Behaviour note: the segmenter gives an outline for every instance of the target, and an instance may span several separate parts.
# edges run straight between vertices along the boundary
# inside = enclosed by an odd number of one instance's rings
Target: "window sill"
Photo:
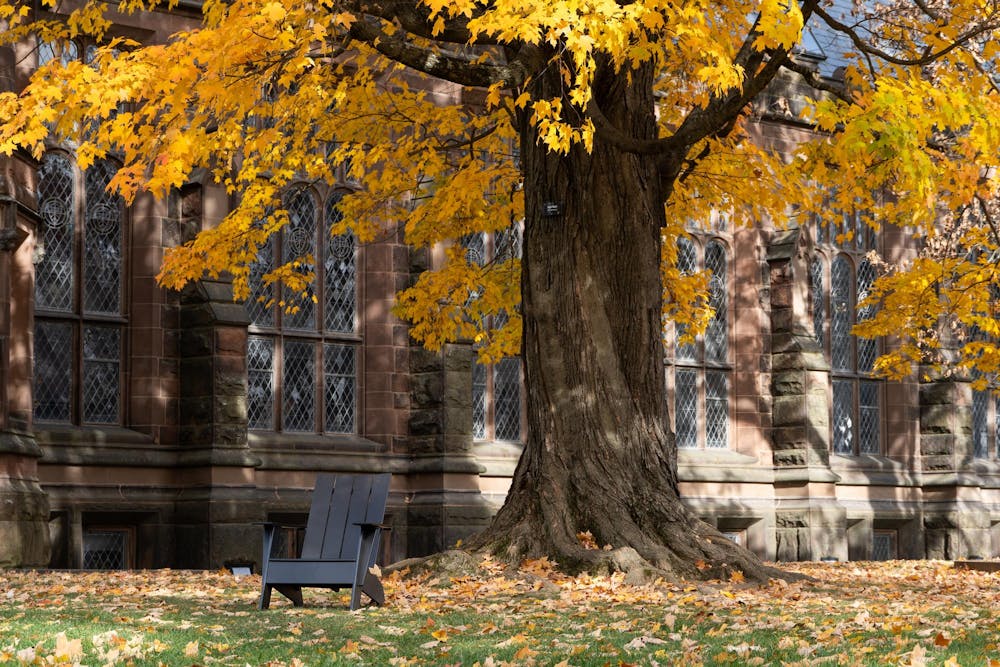
[[[44,465],[133,466],[153,467],[176,465],[177,450],[157,444],[151,436],[119,426],[85,426],[77,427],[59,424],[36,424],[34,431],[37,442],[43,453],[40,463]]]
[[[388,451],[389,446],[352,434],[327,434],[260,432],[249,431],[248,436],[249,447],[256,452],[282,453],[289,452],[335,452],[380,453]]]
[[[733,470],[739,470],[738,478],[740,482],[757,483],[772,483],[774,474],[770,467],[762,467],[758,458],[726,449],[678,449],[678,479],[682,482],[733,482],[737,476],[733,474]]]
[[[485,470],[480,474],[484,477],[512,477],[518,461],[523,450],[523,443],[508,441],[493,441],[485,440],[474,442],[472,452],[478,463],[484,466]]]
[[[920,473],[906,462],[879,455],[864,454],[856,456],[850,456],[839,454],[830,454],[830,468],[841,478],[840,485],[872,485],[917,486],[921,484]]]

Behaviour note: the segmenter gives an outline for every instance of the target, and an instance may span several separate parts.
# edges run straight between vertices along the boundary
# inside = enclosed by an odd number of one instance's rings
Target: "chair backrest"
[[[377,524],[383,522],[391,474],[385,473],[374,475],[343,475],[321,474],[317,477],[306,527],[301,558],[309,559],[347,560],[356,558],[361,532],[358,522]]]

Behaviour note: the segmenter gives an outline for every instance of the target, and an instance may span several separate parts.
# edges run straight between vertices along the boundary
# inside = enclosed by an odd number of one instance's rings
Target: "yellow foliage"
[[[524,0],[419,0],[428,20],[422,37],[401,22],[359,14],[331,2],[300,3],[289,0],[207,0],[200,29],[176,34],[164,43],[143,46],[111,35],[106,5],[82,0],[63,16],[38,14],[24,1],[0,0],[4,45],[60,44],[84,35],[102,45],[92,63],[54,60],[36,71],[23,91],[0,93],[0,154],[22,149],[40,157],[48,142],[72,142],[81,168],[114,153],[123,164],[111,184],[129,201],[144,191],[162,199],[201,169],[232,193],[239,204],[217,225],[168,253],[158,279],[174,289],[205,275],[232,274],[237,296],[246,298],[248,266],[269,237],[287,224],[281,193],[296,181],[338,186],[336,165],[346,168],[354,190],[341,201],[342,218],[330,232],[352,232],[363,244],[402,231],[406,242],[417,248],[447,248],[441,262],[399,295],[396,312],[413,323],[412,334],[431,348],[459,338],[477,341],[484,361],[518,351],[520,262],[514,258],[478,266],[467,262],[457,240],[468,234],[504,230],[524,218],[523,184],[515,150],[526,121],[551,154],[594,151],[603,139],[591,108],[599,74],[609,69],[626,84],[640,68],[656,67],[657,131],[668,140],[693,116],[742,91],[768,62],[777,62],[802,39],[804,18],[798,3],[781,0],[690,1]],[[946,320],[994,341],[1000,334],[996,302],[998,234],[991,224],[1000,181],[995,167],[1000,145],[1000,103],[993,68],[1000,41],[980,2],[956,0],[937,18],[894,4],[892,20],[873,24],[872,39],[889,45],[886,57],[836,54],[848,63],[842,97],[816,91],[804,114],[819,132],[784,158],[750,138],[746,103],[678,151],[684,172],[670,180],[662,239],[663,317],[693,337],[709,322],[706,274],[682,275],[675,263],[685,221],[707,221],[713,210],[729,211],[734,225],[769,223],[777,227],[818,216],[828,220],[842,210],[861,210],[872,227],[891,224],[927,238],[931,250],[906,266],[890,266],[870,292],[879,312],[856,328],[864,336],[896,335],[900,343],[877,363],[877,371],[896,378],[942,346],[937,325]],[[471,95],[458,95],[391,60],[393,46],[405,38],[431,62],[460,56],[498,71]],[[995,375],[1000,365],[997,347],[957,332],[960,365]],[[311,275],[301,262],[278,267],[265,279],[284,283],[293,294],[307,293]],[[517,79],[499,55],[504,49],[537,53],[533,68]],[[532,80],[552,74],[562,83],[560,95],[533,97]],[[116,9],[125,14],[153,9],[148,0],[124,0]],[[437,43],[455,25],[466,31],[465,43]],[[964,220],[978,206],[979,219],[939,230],[943,219]],[[748,52],[769,52],[752,68]],[[949,254],[940,239],[958,239]]]

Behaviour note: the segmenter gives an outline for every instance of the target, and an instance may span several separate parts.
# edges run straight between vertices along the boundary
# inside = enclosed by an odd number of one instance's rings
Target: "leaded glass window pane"
[[[324,263],[325,287],[325,324],[327,330],[350,333],[355,331],[357,286],[356,279],[356,243],[353,235],[349,233],[332,236],[328,235],[330,227],[342,218],[338,204],[343,195],[336,193],[328,199],[326,207],[326,231],[327,243]]]
[[[487,366],[473,362],[472,394],[473,438],[482,440],[486,438],[486,421],[487,417],[486,410],[487,386]]]
[[[853,455],[854,431],[853,409],[854,403],[854,382],[850,380],[834,380],[832,384],[833,392],[833,447],[836,454]]]
[[[696,448],[698,427],[697,418],[697,372],[693,370],[677,369],[675,373],[675,434],[678,448]]]
[[[706,413],[706,448],[728,448],[729,403],[728,398],[729,392],[728,373],[710,371],[705,373]]]
[[[316,236],[317,232],[315,201],[308,191],[299,189],[293,192],[286,199],[285,203],[290,221],[283,231],[283,262],[287,263],[296,260],[300,260],[309,255],[315,259],[317,252]],[[311,299],[313,289],[309,287],[305,296],[285,288],[286,301],[293,306],[292,311],[285,314],[284,324],[287,328],[315,330],[315,305]],[[302,269],[306,271],[314,270],[314,264],[305,264]]]
[[[249,268],[249,295],[245,303],[251,322],[257,326],[266,327],[274,327],[274,306],[268,302],[273,300],[273,285],[264,285],[263,276],[274,268],[273,256],[274,256],[273,239],[269,239],[266,243],[260,247],[256,258]]]
[[[709,304],[715,312],[705,332],[705,356],[707,361],[725,361],[728,356],[728,300],[726,250],[721,243],[713,241],[705,249],[705,268],[711,272]]]
[[[75,42],[69,40],[59,43],[50,42],[39,40],[38,45],[38,62],[39,68],[58,57],[62,64],[65,65],[77,59],[79,54],[79,50]]]
[[[862,372],[871,372],[878,353],[877,341],[873,339],[857,338],[858,370]],[[875,278],[875,271],[873,266],[868,260],[864,260],[858,265],[857,284],[857,303],[861,303],[863,299],[867,297]],[[875,308],[869,305],[857,310],[857,320],[861,321],[869,319],[875,315]]]
[[[274,365],[274,340],[267,338],[251,336],[248,340],[247,365],[248,379],[247,412],[249,429],[273,429],[274,423],[273,409],[274,401],[273,373]]]
[[[858,427],[859,449],[861,453],[870,454],[880,454],[879,401],[879,383],[872,381],[860,381],[859,386],[859,404]]]
[[[896,531],[884,531],[880,530],[873,533],[872,552],[872,561],[884,561],[896,559]]]
[[[853,245],[853,236],[855,223],[854,216],[851,211],[844,211],[841,215],[840,227],[838,234],[837,245],[846,249],[850,249]]]
[[[34,371],[33,404],[34,418],[39,421],[62,422],[70,422],[72,417],[71,404],[72,389],[73,329],[71,323],[36,320],[34,334]]]
[[[102,161],[94,164],[85,172],[86,216],[83,267],[84,289],[84,312],[106,314],[119,314],[121,310],[122,230],[121,221],[123,206],[121,198],[108,192],[107,187],[117,168],[110,162]]]
[[[994,432],[997,450],[995,454],[1000,459],[1000,437],[997,437],[1000,432],[1000,397],[996,397],[994,404]]]
[[[851,270],[848,260],[843,256],[838,256],[833,263],[831,274],[831,308],[832,312],[831,333],[831,360],[834,370],[849,370],[852,368],[851,331],[852,319],[850,310],[851,286]]]
[[[287,431],[316,432],[316,394],[315,345],[310,342],[285,340],[283,348],[284,353],[282,382],[283,400],[283,429]]]
[[[826,243],[826,235],[827,229],[824,223],[821,218],[817,217],[814,222],[815,228],[816,244],[822,244]]]
[[[83,570],[123,570],[128,568],[128,532],[121,530],[100,531],[86,530],[83,534]]]
[[[494,364],[494,422],[495,436],[496,440],[521,441],[520,378],[520,357],[508,357]]]
[[[470,264],[477,265],[484,265],[486,261],[486,254],[485,235],[482,233],[474,233],[466,236],[461,239],[461,244],[466,250],[466,259]]]
[[[69,158],[59,153],[49,153],[43,157],[38,174],[38,185],[39,211],[43,224],[44,254],[35,269],[35,308],[67,312],[72,312],[74,303],[73,293],[74,275],[75,194],[73,169]]]
[[[810,267],[812,310],[813,327],[814,335],[821,345],[824,343],[824,327],[826,318],[824,272],[823,261],[817,257],[812,260]]]
[[[729,214],[724,212],[715,211],[713,217],[713,230],[725,233],[729,228]]]
[[[326,344],[324,348],[324,363],[326,431],[332,433],[353,433],[355,429],[356,399],[356,347],[348,345]]]
[[[121,329],[114,327],[84,326],[83,331],[83,421],[89,423],[114,424],[119,422],[119,391],[121,356]]]
[[[988,441],[988,411],[990,392],[973,390],[972,395],[972,425],[973,457],[978,458],[987,458],[989,454]]]
[[[678,269],[683,275],[690,275],[697,271],[697,256],[694,244],[688,239],[684,237],[680,237],[677,242],[678,246],[678,257],[677,261]],[[677,343],[675,352],[677,360],[683,360],[692,361],[696,359],[697,351],[697,347],[695,343]],[[677,328],[677,333],[678,341],[684,332],[684,328],[678,325]]]
[[[522,256],[522,231],[520,225],[514,224],[506,229],[496,232],[494,238],[495,242],[494,255],[499,261],[505,261]]]

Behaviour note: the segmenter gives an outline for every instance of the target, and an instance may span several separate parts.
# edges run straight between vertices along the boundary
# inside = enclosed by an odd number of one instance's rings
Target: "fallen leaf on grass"
[[[529,646],[525,646],[520,649],[514,654],[514,660],[524,660],[528,658],[536,656],[539,652],[535,650],[532,650]]]
[[[638,650],[643,648],[648,645],[660,645],[668,643],[663,640],[655,637],[643,636],[634,638],[623,647],[630,650]]]

